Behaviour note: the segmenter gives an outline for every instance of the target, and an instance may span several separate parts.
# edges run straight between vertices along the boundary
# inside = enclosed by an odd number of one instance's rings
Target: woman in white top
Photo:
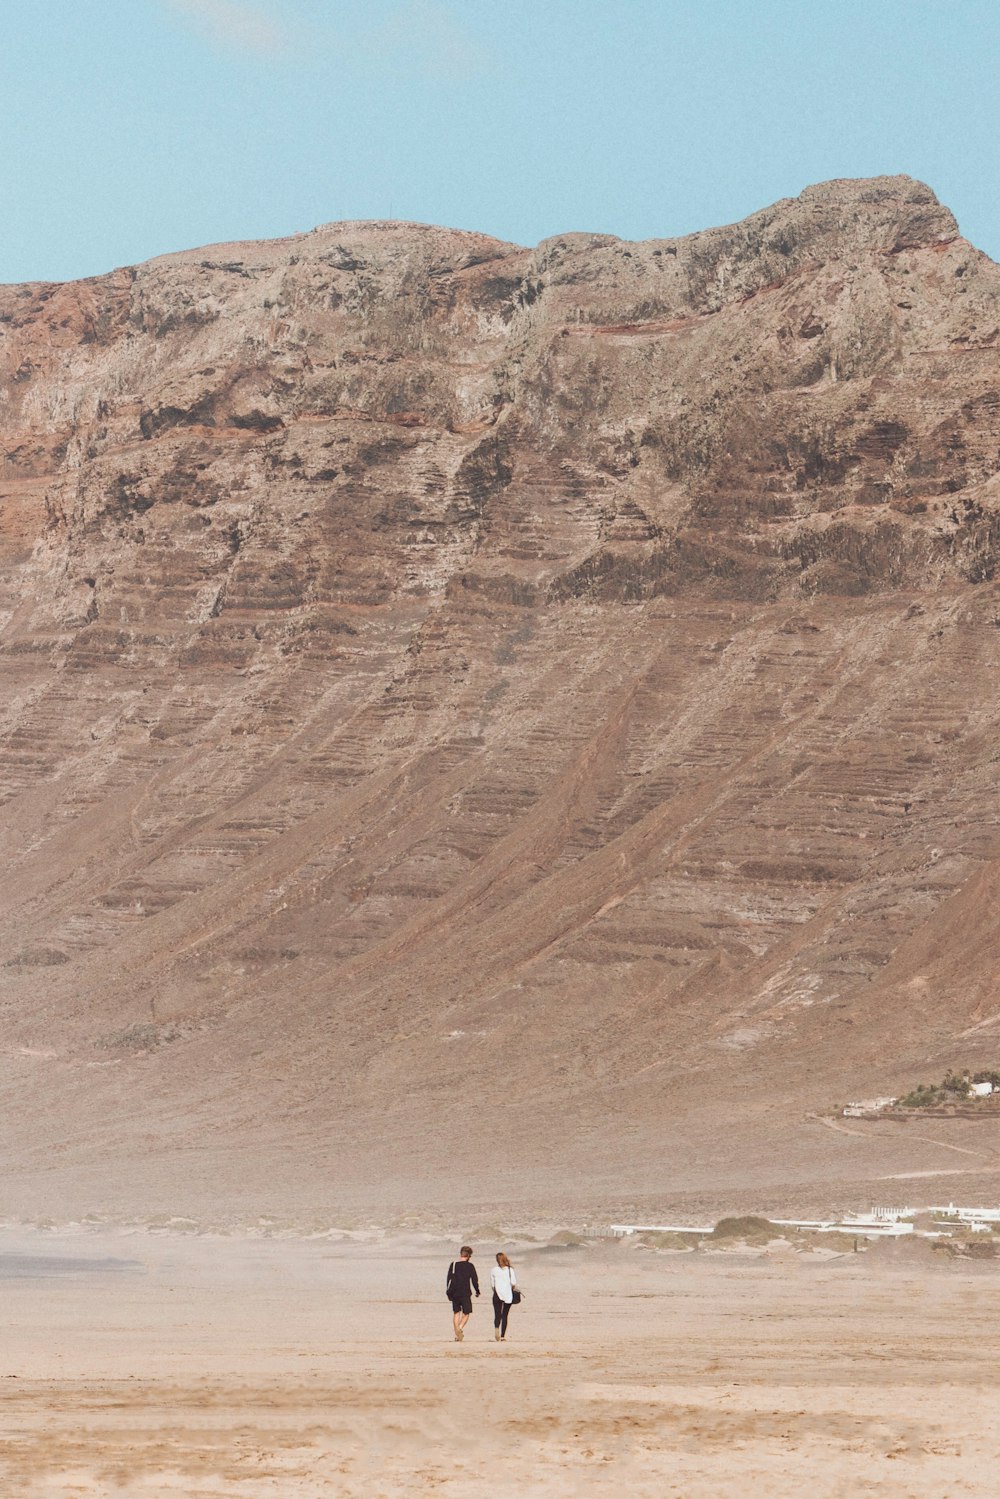
[[[517,1285],[515,1273],[507,1254],[501,1252],[496,1255],[497,1265],[491,1270],[495,1331],[495,1340],[500,1341],[505,1340],[509,1313],[514,1300],[514,1292]]]

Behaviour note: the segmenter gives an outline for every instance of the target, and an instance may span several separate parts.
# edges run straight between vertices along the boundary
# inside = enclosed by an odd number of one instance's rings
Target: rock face
[[[398,223],[335,224],[289,240],[186,252],[80,284],[0,287],[0,707],[3,1073],[11,1202],[80,1208],[292,1204],[544,1199],[562,1203],[844,1190],[905,1167],[950,1170],[956,1156],[884,1131],[852,1143],[802,1116],[953,1063],[996,1064],[1000,600],[1000,269],[969,245],[929,189],[906,178],[826,183],[728,228],[643,245],[574,233],[527,250],[480,236]]]

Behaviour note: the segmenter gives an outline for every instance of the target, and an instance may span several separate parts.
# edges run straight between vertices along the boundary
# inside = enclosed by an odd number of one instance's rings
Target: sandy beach
[[[478,1303],[464,1344],[453,1343],[441,1280],[452,1246],[421,1238],[330,1240],[217,1239],[143,1233],[40,1233],[9,1230],[0,1237],[5,1314],[0,1469],[2,1492],[30,1499],[139,1499],[182,1494],[187,1499],[341,1499],[598,1494],[614,1482],[631,1496],[892,1496],[904,1499],[994,1495],[1000,1421],[995,1374],[1000,1354],[1000,1276],[992,1267],[951,1263],[928,1249],[881,1245],[864,1254],[728,1251],[668,1255],[610,1241],[580,1248],[516,1245],[516,1262],[527,1294],[504,1345],[494,1343],[488,1294]],[[482,1245],[476,1259],[485,1285],[493,1246]]]

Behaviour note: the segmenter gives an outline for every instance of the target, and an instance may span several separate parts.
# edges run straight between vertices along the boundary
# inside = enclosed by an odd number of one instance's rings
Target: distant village
[[[946,1206],[877,1206],[864,1213],[847,1214],[839,1218],[817,1218],[751,1217],[721,1220],[717,1225],[611,1224],[608,1231],[615,1238],[646,1237],[654,1247],[689,1248],[729,1247],[741,1241],[762,1245],[769,1240],[812,1234],[850,1236],[855,1249],[870,1240],[911,1236],[932,1240],[951,1241],[960,1249],[971,1235],[1000,1235],[1000,1207],[964,1207],[951,1203]],[[1000,1243],[982,1240],[982,1247],[991,1257],[1000,1251]],[[656,1243],[660,1236],[677,1242]]]
[[[759,1247],[783,1238],[800,1239],[811,1234],[850,1236],[854,1249],[863,1248],[869,1240],[909,1236],[940,1241],[947,1253],[1000,1258],[1000,1207],[964,1207],[951,1203],[944,1207],[874,1206],[870,1210],[837,1217],[806,1219],[755,1215],[723,1219],[715,1225],[647,1224],[611,1224],[605,1232],[617,1238],[638,1238],[652,1248],[690,1249],[731,1247],[742,1243]],[[916,1117],[997,1117],[1000,1113],[1000,1071],[954,1072],[949,1070],[939,1084],[919,1084],[903,1096],[881,1097],[847,1103],[840,1111],[844,1117],[860,1119],[910,1119]]]
[[[964,1072],[959,1074],[949,1071],[939,1084],[920,1084],[901,1097],[883,1097],[847,1103],[842,1110],[843,1116],[854,1118],[896,1118],[911,1117],[916,1112],[957,1117],[970,1117],[991,1113],[1000,1108],[1000,1073],[992,1071]]]

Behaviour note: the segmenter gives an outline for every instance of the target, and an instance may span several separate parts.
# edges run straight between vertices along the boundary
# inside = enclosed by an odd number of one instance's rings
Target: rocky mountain
[[[907,1195],[911,1175],[973,1170],[978,1191],[993,1184],[994,1126],[957,1124],[923,1144],[906,1126],[859,1126],[852,1137],[807,1116],[965,1064],[997,1064],[998,724],[1000,720],[1000,268],[966,242],[929,188],[902,177],[825,183],[729,227],[647,244],[573,233],[525,249],[468,233],[397,223],[339,223],[287,240],[186,252],[75,284],[0,286],[0,920],[7,1203],[19,1210],[342,1213],[436,1203],[592,1205]]]

